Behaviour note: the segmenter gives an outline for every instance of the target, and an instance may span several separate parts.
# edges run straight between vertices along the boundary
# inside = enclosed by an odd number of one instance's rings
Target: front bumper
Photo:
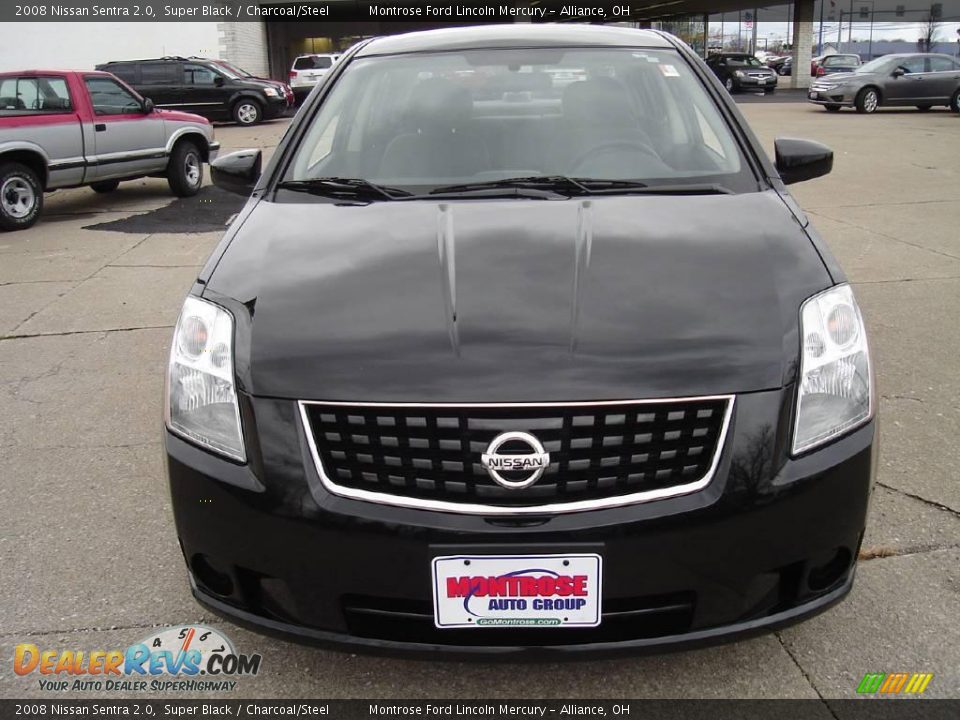
[[[846,92],[842,87],[826,88],[817,88],[811,87],[808,93],[808,101],[815,104],[822,105],[836,105],[850,107],[854,106],[855,93]]]
[[[767,90],[775,89],[777,86],[777,75],[772,75],[766,80],[747,76],[735,79],[740,88],[744,89]]]
[[[272,119],[277,117],[284,113],[288,107],[288,105],[285,94],[280,96],[267,98],[267,102],[264,108],[264,119]]]
[[[795,460],[786,456],[792,389],[739,395],[731,431],[714,480],[700,492],[649,503],[561,515],[485,517],[387,506],[328,495],[316,476],[294,402],[243,397],[242,405],[251,465],[238,467],[165,432],[167,459],[177,530],[196,598],[212,610],[243,625],[296,640],[382,651],[495,655],[616,653],[702,645],[766,631],[823,611],[849,592],[865,523],[874,465],[874,421],[832,444]],[[603,557],[603,621],[598,628],[561,628],[437,630],[433,625],[430,565],[433,556],[455,554],[596,552]]]
[[[208,143],[208,162],[214,161],[217,157],[221,148],[220,142],[215,140],[210,140]]]

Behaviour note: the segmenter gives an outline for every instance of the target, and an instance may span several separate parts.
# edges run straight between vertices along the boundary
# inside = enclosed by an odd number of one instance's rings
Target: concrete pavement
[[[960,378],[957,373],[960,329],[955,317],[960,297],[959,196],[960,118],[946,112],[882,111],[872,116],[827,112],[807,104],[757,102],[742,108],[770,152],[775,134],[821,140],[837,151],[833,175],[794,187],[796,196],[854,281],[869,326],[879,380],[882,439],[879,474],[864,549],[855,589],[848,601],[806,624],[749,641],[694,652],[543,667],[527,673],[513,666],[396,660],[324,651],[255,635],[208,615],[190,598],[166,494],[159,439],[162,383],[170,334],[184,294],[220,233],[144,234],[82,229],[86,226],[153,210],[173,201],[161,179],[128,183],[109,196],[81,188],[48,195],[45,217],[30,231],[0,235],[0,501],[6,512],[0,540],[0,697],[42,696],[35,680],[15,677],[11,662],[14,644],[30,640],[46,648],[113,648],[136,642],[156,626],[200,622],[225,630],[241,651],[263,653],[262,673],[241,683],[239,694],[246,697],[749,697],[850,698],[864,672],[933,672],[926,696],[960,698],[960,486],[957,482],[960,463]],[[286,123],[279,120],[253,129],[217,128],[224,150],[252,146],[274,147]]]

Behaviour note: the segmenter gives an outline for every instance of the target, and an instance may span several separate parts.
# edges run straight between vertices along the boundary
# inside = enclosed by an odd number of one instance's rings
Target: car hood
[[[859,80],[870,79],[874,77],[874,73],[859,73],[847,71],[830,73],[818,79],[829,78],[829,81],[838,83]]]
[[[165,120],[177,122],[185,122],[194,123],[200,125],[210,125],[210,121],[206,118],[192,113],[182,111],[159,108],[155,108],[153,112],[157,114]]]
[[[794,378],[799,345],[797,327],[800,302],[832,282],[809,239],[774,191],[720,196],[636,196],[562,200],[404,201],[345,206],[306,198],[304,202],[258,202],[208,278],[205,296],[225,301],[240,317],[237,333],[237,375],[242,390],[261,396],[326,400],[472,402],[621,399],[743,392],[780,387]]]

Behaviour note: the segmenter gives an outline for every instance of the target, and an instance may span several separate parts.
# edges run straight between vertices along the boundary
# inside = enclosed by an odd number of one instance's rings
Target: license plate
[[[818,97],[818,93],[816,92],[810,92],[809,95],[809,99],[817,99]]]
[[[601,618],[602,558],[596,554],[552,555],[518,555],[446,556],[434,558],[432,565],[435,626],[439,628],[554,627],[590,627],[600,625]]]

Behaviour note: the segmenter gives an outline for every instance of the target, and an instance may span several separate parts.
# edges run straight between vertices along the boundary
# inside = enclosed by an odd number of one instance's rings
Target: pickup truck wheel
[[[168,184],[172,193],[179,197],[189,197],[195,195],[199,191],[203,178],[203,161],[200,151],[194,143],[186,139],[177,143],[170,157],[167,172]]]
[[[119,184],[119,180],[112,180],[110,181],[105,181],[93,183],[90,186],[92,190],[98,193],[108,193],[112,192],[118,188]]]
[[[10,162],[0,165],[0,230],[17,230],[29,228],[36,222],[42,209],[43,201],[43,190],[38,176],[32,169],[19,163]]]
[[[233,108],[233,117],[236,122],[241,125],[248,126],[256,124],[261,121],[263,114],[260,104],[255,100],[247,98],[242,98],[236,102]]]

